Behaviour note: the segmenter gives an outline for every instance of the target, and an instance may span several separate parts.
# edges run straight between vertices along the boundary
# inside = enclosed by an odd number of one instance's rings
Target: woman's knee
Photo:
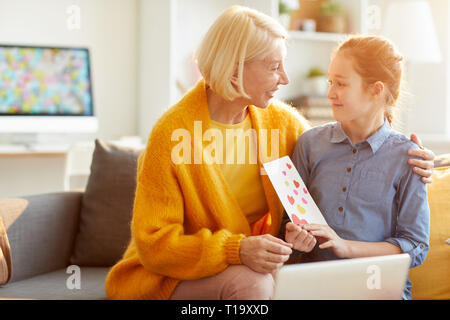
[[[226,292],[224,292],[226,296],[225,299],[250,300],[267,300],[272,298],[274,289],[274,279],[271,273],[263,274],[255,271],[244,265],[240,265],[236,266],[231,266],[228,268],[233,268],[233,272],[234,276],[230,279]]]

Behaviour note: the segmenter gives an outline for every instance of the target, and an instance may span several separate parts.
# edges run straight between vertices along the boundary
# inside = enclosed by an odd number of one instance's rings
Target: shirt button
[[[351,172],[351,168],[347,168],[347,172],[350,173]]]
[[[424,249],[424,244],[420,244],[420,249]]]
[[[354,155],[357,151],[357,149],[354,149],[352,151]]]
[[[343,187],[342,191],[345,192],[347,191],[347,188],[345,187]]]
[[[338,209],[341,213],[343,211],[343,207],[339,207]]]

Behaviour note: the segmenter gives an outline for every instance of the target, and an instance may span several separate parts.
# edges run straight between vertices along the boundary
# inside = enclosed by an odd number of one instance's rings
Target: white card
[[[268,175],[271,182],[289,217],[294,224],[298,225],[306,223],[323,224],[327,225],[327,224],[321,212],[315,203],[299,174],[288,155],[279,159],[263,164],[265,170]]]

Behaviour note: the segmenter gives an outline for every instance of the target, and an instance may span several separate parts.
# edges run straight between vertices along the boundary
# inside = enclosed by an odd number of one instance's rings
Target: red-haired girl
[[[333,54],[328,75],[330,85],[328,95],[336,122],[310,129],[300,136],[293,154],[293,160],[316,203],[323,213],[328,225],[309,224],[297,226],[292,223],[287,223],[285,237],[287,242],[294,244],[294,248],[304,252],[301,261],[305,262],[407,253],[411,256],[411,268],[424,262],[429,246],[429,213],[426,186],[408,165],[408,150],[419,148],[406,137],[392,129],[393,110],[399,97],[402,79],[402,57],[391,42],[383,38],[374,36],[355,36],[344,42]],[[403,295],[404,299],[411,299],[409,279]]]

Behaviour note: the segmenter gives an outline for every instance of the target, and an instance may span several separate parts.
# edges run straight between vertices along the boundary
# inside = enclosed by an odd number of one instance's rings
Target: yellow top
[[[261,172],[260,168],[257,162],[257,139],[255,131],[252,128],[252,122],[248,113],[245,120],[240,123],[232,125],[226,124],[211,120],[211,128],[220,130],[224,142],[223,146],[224,154],[219,164],[225,179],[229,186],[232,193],[236,199],[244,214],[251,225],[262,217],[268,212],[268,208],[260,176]],[[229,155],[227,159],[226,155]]]
[[[266,174],[260,176],[270,213],[251,226],[228,185],[219,165],[202,160],[207,144],[207,132],[211,124],[204,80],[201,81],[176,104],[166,111],[153,127],[145,149],[138,159],[137,184],[131,226],[131,240],[122,258],[110,270],[105,281],[105,289],[108,299],[168,299],[180,280],[197,279],[214,275],[222,271],[231,264],[241,264],[239,253],[241,239],[247,236],[266,233],[277,236],[282,221],[283,207]],[[299,135],[310,126],[293,107],[274,100],[266,109],[249,106],[249,114],[253,127],[258,133],[258,165],[292,153]]]

